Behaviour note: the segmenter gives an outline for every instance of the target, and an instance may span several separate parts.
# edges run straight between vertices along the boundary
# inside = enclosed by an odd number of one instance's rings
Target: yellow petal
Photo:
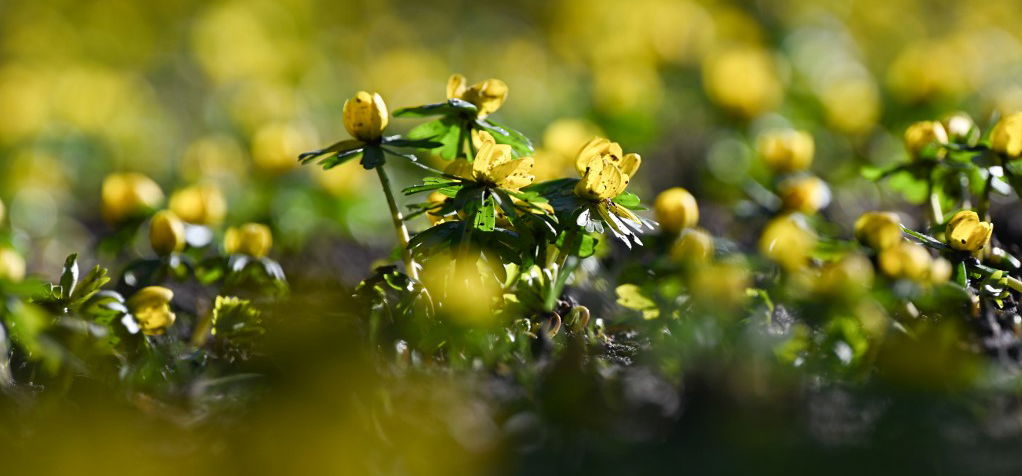
[[[504,144],[498,144],[491,142],[485,142],[479,150],[473,163],[473,175],[476,180],[488,180],[490,171],[499,166],[512,161],[512,150],[511,146]]]
[[[604,158],[598,161],[592,161],[582,179],[576,187],[576,193],[583,197],[598,200],[610,199],[618,195],[628,183],[628,178],[623,172],[608,159]]]
[[[343,120],[346,130],[357,139],[365,141],[374,141],[381,137],[383,129],[387,126],[389,119],[387,108],[381,96],[376,93],[371,94],[365,91],[359,91],[354,97],[346,101],[343,108]]]
[[[480,83],[474,85],[466,91],[465,98],[477,106],[479,117],[484,117],[498,110],[506,100],[509,90],[508,86],[502,80],[496,79],[489,79]]]
[[[629,153],[621,159],[619,167],[624,174],[633,177],[641,165],[641,157],[635,153]]]
[[[458,177],[468,179],[472,179],[473,165],[467,159],[461,158],[463,159],[457,159],[453,161],[445,168],[444,173]]]
[[[623,150],[619,144],[602,137],[595,137],[583,146],[576,157],[576,169],[580,175],[583,174],[590,162],[608,155],[618,158],[620,160],[623,156]]]
[[[520,159],[514,160],[500,165],[491,170],[489,174],[490,180],[501,188],[512,190],[517,190],[532,183],[536,177],[530,173],[534,165],[534,159],[531,157],[525,157]]]
[[[467,78],[461,74],[455,73],[450,76],[448,80],[446,92],[448,99],[463,99],[466,89]]]

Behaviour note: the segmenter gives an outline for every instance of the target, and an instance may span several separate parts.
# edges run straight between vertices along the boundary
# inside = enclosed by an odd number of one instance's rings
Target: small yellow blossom
[[[148,177],[138,173],[115,173],[107,176],[102,184],[101,199],[102,197],[101,214],[108,223],[116,223],[128,218],[142,214],[159,206],[164,199],[164,195],[158,184]]]
[[[532,157],[513,158],[511,145],[497,144],[493,137],[487,132],[483,131],[479,133],[480,145],[474,160],[470,163],[464,159],[457,159],[450,164],[445,171],[449,174],[506,189],[516,191],[532,183],[535,178],[530,172],[535,163]]]
[[[371,93],[364,91],[360,91],[353,97],[345,101],[343,108],[343,122],[346,129],[352,137],[364,142],[376,142],[382,137],[382,133],[389,123],[388,108],[379,93]]]
[[[670,249],[670,257],[674,260],[680,262],[701,263],[709,261],[713,257],[714,251],[714,244],[713,237],[704,230],[696,228],[688,228],[683,231]]]
[[[150,286],[140,289],[127,302],[128,307],[138,323],[143,333],[147,335],[162,335],[174,323],[176,316],[169,307],[174,295],[170,289],[158,286]]]
[[[219,187],[211,183],[203,183],[190,186],[172,193],[169,203],[169,208],[176,215],[187,223],[215,226],[222,222],[227,212],[227,202]]]
[[[991,149],[1010,158],[1017,158],[1022,156],[1022,112],[1017,112],[1003,117],[994,127],[990,134]]]
[[[921,121],[912,125],[905,131],[904,140],[906,149],[913,160],[930,158],[941,159],[946,155],[946,151],[942,146],[947,145],[949,141],[947,132],[942,124],[936,121]]]
[[[960,144],[973,144],[978,137],[979,134],[974,121],[969,115],[963,112],[957,112],[945,117],[941,122],[948,136],[949,142]]]
[[[809,215],[815,213],[827,205],[830,200],[830,192],[828,186],[822,179],[814,176],[802,176],[788,179],[779,184],[779,191],[783,206],[786,211],[794,211]]]
[[[776,172],[787,173],[800,171],[808,169],[812,162],[815,150],[813,137],[807,131],[791,130],[780,130],[764,133],[757,138],[757,150],[764,163]]]
[[[261,258],[267,255],[272,247],[273,241],[272,233],[269,227],[263,224],[255,223],[248,223],[238,227],[232,227],[228,229],[225,235],[224,242],[225,250],[230,254],[244,254],[257,258]]]
[[[861,294],[871,287],[874,279],[873,266],[868,258],[860,254],[853,253],[845,256],[838,260],[827,264],[821,268],[819,276],[815,283],[815,290],[822,294],[837,296],[856,296]]]
[[[981,221],[975,212],[968,210],[964,210],[955,214],[949,221],[946,228],[946,237],[949,245],[955,249],[965,251],[975,251],[979,250],[988,244],[992,234],[993,226],[990,222]]]
[[[172,212],[168,210],[164,210],[155,214],[151,220],[149,233],[150,243],[153,250],[160,256],[165,256],[175,252],[181,251],[185,245],[185,232],[184,223]]]
[[[690,192],[680,187],[674,187],[661,192],[657,197],[654,203],[654,212],[657,220],[662,228],[669,233],[676,234],[686,228],[693,227],[698,223],[699,211],[696,200]]]
[[[805,267],[817,242],[816,234],[794,215],[784,215],[769,221],[760,238],[759,247],[761,253],[787,270],[792,271]]]
[[[598,136],[585,145],[576,157],[576,169],[582,178],[576,186],[575,193],[580,196],[592,200],[609,200],[623,193],[628,184],[641,164],[641,157],[634,153],[624,154],[619,144]]]
[[[447,99],[460,99],[473,104],[478,108],[477,116],[482,119],[495,112],[502,106],[506,99],[509,91],[507,84],[498,79],[493,78],[468,86],[466,77],[460,74],[452,74],[449,79],[447,85]]]
[[[7,247],[0,247],[0,280],[15,282],[20,281],[24,278],[26,271],[26,264],[24,258],[14,249]]]
[[[920,282],[928,281],[933,261],[930,254],[924,246],[904,240],[898,243],[882,250],[879,255],[878,262],[880,270],[887,276],[898,279],[907,279]]]
[[[902,232],[898,215],[893,212],[872,211],[863,213],[856,221],[854,225],[854,235],[860,242],[877,250],[882,250],[899,243],[902,239]]]

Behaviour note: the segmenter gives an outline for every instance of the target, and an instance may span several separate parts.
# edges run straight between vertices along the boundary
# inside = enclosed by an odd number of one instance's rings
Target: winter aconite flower
[[[713,256],[714,252],[714,241],[712,236],[704,230],[696,228],[688,228],[683,231],[670,249],[670,257],[677,262],[702,263],[709,261]]]
[[[134,216],[140,215],[159,206],[164,199],[164,195],[158,184],[147,176],[137,173],[117,173],[106,176],[102,185],[101,196],[101,213],[105,221],[109,223],[117,223]]]
[[[874,273],[873,266],[869,259],[860,254],[854,253],[847,255],[836,261],[827,264],[821,268],[819,276],[815,283],[815,290],[821,294],[852,297],[860,295],[871,287],[874,279]]]
[[[812,162],[815,148],[812,136],[807,131],[789,130],[780,130],[763,133],[757,140],[757,152],[765,164],[776,172],[785,173],[800,171],[808,169]]]
[[[26,264],[24,258],[14,249],[7,247],[0,247],[0,280],[15,282],[20,281],[24,278],[26,271]]]
[[[925,247],[919,244],[903,240],[897,244],[881,251],[878,257],[878,264],[881,271],[887,276],[897,279],[906,279],[922,283],[928,283],[946,281],[950,275],[950,264],[941,258],[934,260]]]
[[[171,211],[165,210],[155,214],[151,220],[149,233],[150,243],[153,250],[160,256],[165,256],[175,252],[181,251],[185,245],[185,232],[184,223]]]
[[[181,219],[188,223],[211,226],[219,225],[223,220],[227,212],[227,202],[223,194],[218,187],[210,183],[203,183],[190,186],[177,191],[172,194],[169,203],[170,210]]]
[[[699,217],[699,210],[695,197],[687,190],[680,187],[674,187],[661,192],[657,197],[653,206],[656,219],[664,230],[672,234],[678,234],[681,230],[697,225]]]
[[[493,78],[468,86],[466,77],[460,74],[452,74],[449,79],[447,85],[447,99],[460,99],[475,105],[478,110],[476,117],[483,118],[497,111],[506,100],[509,90],[508,86],[501,80]]]
[[[791,271],[801,269],[807,265],[810,256],[817,243],[817,235],[796,215],[784,215],[770,221],[764,230],[759,241],[760,252],[769,259],[779,264],[785,269]]]
[[[176,316],[169,307],[174,295],[170,289],[158,286],[150,286],[138,290],[127,302],[127,306],[138,323],[143,333],[147,335],[162,335],[174,323]]]
[[[506,189],[516,191],[532,183],[535,178],[531,173],[534,163],[533,157],[513,158],[511,145],[497,144],[492,135],[482,130],[479,134],[479,148],[474,159],[471,163],[464,159],[457,159],[450,164],[445,171],[449,174]]]
[[[904,141],[906,149],[913,160],[928,159],[942,159],[946,154],[946,150],[942,147],[947,145],[949,141],[947,133],[944,127],[940,122],[934,121],[921,121],[910,126],[904,133]]]
[[[794,211],[809,215],[815,213],[827,205],[830,200],[830,192],[826,183],[820,178],[813,176],[800,176],[787,179],[779,185],[780,195],[784,209],[788,211]]]
[[[624,154],[620,145],[605,138],[598,137],[593,139],[585,145],[576,157],[576,169],[582,178],[575,187],[575,192],[578,196],[592,200],[609,200],[623,193],[628,184],[641,164],[641,157],[634,153]]]
[[[238,227],[232,227],[228,229],[225,235],[224,242],[225,250],[230,254],[243,254],[258,258],[265,257],[269,252],[272,246],[273,240],[271,230],[265,225],[257,223],[248,223]]]
[[[963,112],[958,112],[947,116],[941,121],[948,136],[949,142],[957,144],[974,145],[978,139],[980,134],[973,119],[967,114]]]
[[[381,96],[377,93],[371,93],[364,91],[359,91],[355,96],[345,101],[343,108],[343,122],[346,129],[352,137],[364,142],[377,142],[382,136],[383,130],[387,127],[389,120],[388,109]]]
[[[946,228],[946,237],[949,245],[953,248],[964,251],[976,251],[984,247],[990,240],[992,233],[993,225],[989,222],[981,221],[975,212],[968,210],[964,210],[955,214],[949,221]]]
[[[877,250],[882,250],[897,244],[902,241],[902,233],[899,216],[893,212],[871,211],[862,214],[856,221],[854,225],[854,233],[857,240],[866,245]]]
[[[1022,156],[1022,112],[1017,112],[1003,117],[994,127],[991,132],[990,138],[991,148],[995,151],[1010,158],[1017,158]]]

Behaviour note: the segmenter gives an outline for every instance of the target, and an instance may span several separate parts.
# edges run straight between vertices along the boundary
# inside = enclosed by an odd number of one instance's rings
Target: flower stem
[[[390,180],[383,165],[376,167],[376,168],[385,196],[386,196],[397,238],[398,244],[401,248],[402,256],[408,276],[414,279],[418,280],[418,274],[409,247],[408,249],[409,234],[391,188]]]

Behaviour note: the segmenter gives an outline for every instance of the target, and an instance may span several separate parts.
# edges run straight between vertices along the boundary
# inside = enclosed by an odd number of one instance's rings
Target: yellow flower
[[[874,277],[873,266],[868,258],[860,254],[849,254],[836,261],[829,263],[821,268],[819,277],[815,282],[815,290],[822,294],[854,297],[869,289],[872,285]]]
[[[0,280],[15,282],[20,281],[24,278],[26,271],[26,264],[24,259],[18,252],[11,248],[7,247],[0,247]]]
[[[800,269],[807,265],[810,255],[817,243],[816,234],[794,216],[784,215],[769,221],[759,240],[759,248],[761,253],[787,270],[792,271]]]
[[[946,131],[941,123],[936,121],[921,121],[912,125],[905,131],[904,140],[906,148],[913,160],[928,158],[942,159],[946,155],[946,151],[942,146],[948,144],[948,136]]]
[[[654,210],[656,218],[662,228],[669,233],[676,234],[682,230],[697,225],[699,217],[699,209],[695,198],[689,191],[680,187],[674,187],[661,192],[657,197],[654,203]]]
[[[434,191],[427,196],[427,201],[431,207],[440,207],[449,197],[437,191]],[[432,210],[425,213],[432,226],[444,222],[446,218],[442,215],[436,213],[440,210]]]
[[[1003,117],[993,128],[990,135],[991,147],[993,150],[1011,158],[1016,158],[1022,155],[1022,112],[1017,112]]]
[[[670,252],[670,257],[674,260],[680,262],[689,262],[700,263],[709,261],[713,257],[714,249],[714,244],[713,237],[704,230],[696,228],[688,228],[682,232],[678,239],[672,246]]]
[[[227,203],[220,189],[212,183],[204,183],[190,186],[172,193],[169,203],[169,208],[176,215],[187,223],[215,226],[222,222],[227,212]]]
[[[880,270],[887,276],[898,279],[907,279],[915,281],[924,282],[928,280],[932,264],[932,258],[924,246],[903,240],[898,243],[882,250],[879,255],[878,262]]]
[[[973,144],[978,136],[978,131],[975,123],[969,115],[963,112],[957,112],[945,117],[941,122],[948,136],[949,142],[960,144]]]
[[[623,193],[631,178],[636,172],[641,164],[641,157],[634,153],[624,154],[620,145],[605,138],[597,137],[588,142],[580,151],[576,158],[576,169],[582,178],[575,187],[575,193],[580,196],[592,200],[609,200]]]
[[[747,268],[740,264],[726,263],[712,263],[699,267],[692,276],[689,285],[694,300],[704,306],[704,310],[713,312],[732,311],[743,306],[748,297],[747,290],[750,280],[750,274]]]
[[[534,165],[534,159],[530,157],[514,159],[511,146],[504,144],[497,144],[492,136],[487,131],[479,132],[480,145],[473,162],[469,163],[466,159],[457,159],[450,164],[445,171],[449,174],[506,189],[516,191],[532,183],[535,178],[530,172]]]
[[[783,86],[778,75],[776,66],[770,52],[761,48],[747,47],[738,47],[707,55],[703,65],[703,84],[709,97],[723,107],[745,118],[753,118],[781,103],[783,96]]]
[[[764,133],[757,138],[757,152],[767,166],[777,172],[787,173],[805,170],[811,165],[815,149],[813,137],[807,131],[787,130],[780,130]]]
[[[107,176],[102,185],[101,196],[102,200],[101,213],[104,219],[109,223],[116,223],[158,207],[165,197],[160,187],[153,180],[146,176],[138,173],[115,173]]]
[[[311,149],[317,141],[315,131],[305,125],[282,122],[265,124],[258,129],[252,138],[251,151],[253,159],[257,167],[268,172],[278,174],[286,172],[298,166],[297,156],[304,151]]]
[[[975,212],[968,210],[964,210],[955,214],[949,221],[946,228],[946,237],[949,245],[955,249],[965,251],[976,251],[982,248],[988,244],[992,234],[993,225],[989,222],[981,221]]]
[[[788,211],[797,211],[808,215],[815,213],[828,204],[830,200],[830,192],[825,182],[816,176],[792,177],[779,184],[779,191],[784,209]]]
[[[343,108],[343,121],[346,129],[352,137],[365,142],[374,142],[379,140],[389,121],[388,109],[381,96],[377,93],[369,93],[365,91],[360,91],[353,97],[345,101]]]
[[[262,258],[268,254],[272,246],[273,240],[271,230],[266,225],[257,223],[248,223],[238,227],[232,227],[227,230],[224,241],[226,251],[230,254],[243,254],[258,258]]]
[[[493,78],[468,86],[465,76],[458,74],[452,74],[449,79],[447,85],[447,99],[460,99],[473,104],[478,108],[477,117],[483,118],[497,111],[506,100],[509,90],[508,86],[503,81]]]
[[[948,281],[952,274],[952,266],[950,262],[943,258],[937,258],[933,260],[928,274],[928,278],[931,283],[939,283]]]
[[[126,302],[128,307],[145,335],[162,335],[174,323],[176,316],[169,307],[174,295],[170,289],[158,286],[151,286],[140,289]]]
[[[854,225],[854,235],[860,242],[877,250],[882,250],[899,243],[902,239],[902,232],[898,215],[892,212],[871,211],[862,214],[856,221]]]
[[[185,232],[184,223],[171,211],[165,210],[159,212],[154,215],[150,223],[149,237],[152,248],[158,255],[165,256],[175,252],[181,251],[185,245]]]

